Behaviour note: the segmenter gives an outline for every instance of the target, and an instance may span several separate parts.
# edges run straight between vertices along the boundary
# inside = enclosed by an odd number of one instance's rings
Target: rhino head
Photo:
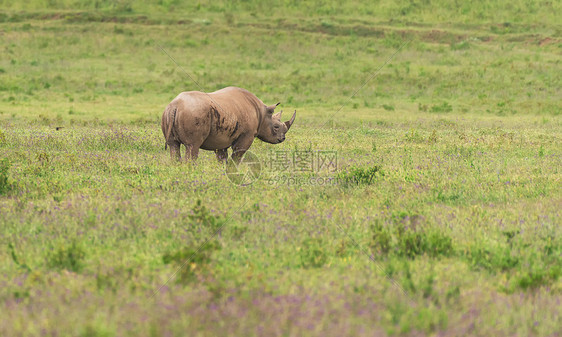
[[[290,128],[294,121],[296,116],[296,110],[295,112],[290,120],[285,122],[281,122],[282,111],[274,114],[274,109],[281,103],[277,103],[277,104],[266,107],[265,115],[258,131],[257,137],[261,140],[268,143],[275,144],[281,143],[285,140],[285,136],[287,132]]]

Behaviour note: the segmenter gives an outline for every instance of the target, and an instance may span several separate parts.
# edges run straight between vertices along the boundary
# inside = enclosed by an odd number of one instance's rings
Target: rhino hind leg
[[[188,144],[190,145],[185,145],[186,149],[185,154],[185,161],[187,162],[191,160],[194,161],[198,158],[199,150],[200,145]]]
[[[180,161],[181,159],[180,147],[180,143],[176,141],[171,141],[167,143],[170,148],[170,152],[171,160],[174,161]]]

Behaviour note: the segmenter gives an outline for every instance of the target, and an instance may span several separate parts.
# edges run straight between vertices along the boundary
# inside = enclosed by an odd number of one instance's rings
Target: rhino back
[[[195,91],[181,93],[173,102],[178,106],[178,121],[182,132],[196,133],[204,138],[201,148],[210,150],[228,148],[240,135],[256,136],[260,119],[265,105],[256,96],[243,89],[233,87],[229,87],[209,94]]]

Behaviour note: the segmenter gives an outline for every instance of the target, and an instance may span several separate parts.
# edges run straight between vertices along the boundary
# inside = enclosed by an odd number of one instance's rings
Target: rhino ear
[[[272,118],[280,121],[281,120],[281,116],[283,112],[282,109],[280,112],[276,113],[272,116]]]
[[[268,113],[273,114],[274,111],[277,106],[281,104],[279,101],[277,104],[268,106],[267,105],[266,109]]]

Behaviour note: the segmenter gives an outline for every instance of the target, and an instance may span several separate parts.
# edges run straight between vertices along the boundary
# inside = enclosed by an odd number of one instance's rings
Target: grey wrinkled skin
[[[275,105],[267,106],[253,94],[244,89],[233,87],[228,87],[211,93],[205,93],[197,91],[182,92],[167,106],[162,116],[161,126],[172,160],[181,160],[180,145],[186,146],[185,161],[194,160],[198,157],[199,149],[215,151],[217,159],[221,161],[226,161],[228,157],[228,147],[233,149],[232,159],[239,161],[251,145],[256,137],[265,142],[277,145],[285,140],[285,135],[295,120],[296,111],[288,122],[281,122],[281,112],[274,114],[274,110],[279,103]]]

